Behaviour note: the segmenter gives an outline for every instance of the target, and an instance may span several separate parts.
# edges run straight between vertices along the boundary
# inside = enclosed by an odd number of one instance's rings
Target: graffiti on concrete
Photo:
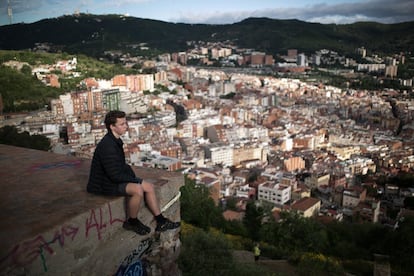
[[[138,260],[127,266],[125,270],[122,274],[115,274],[118,276],[145,276],[147,275],[145,267],[141,261],[142,260]]]
[[[48,239],[43,236],[44,235],[39,235],[32,239],[24,241],[14,246],[12,250],[4,257],[0,261],[1,267],[7,263],[5,262],[10,262],[12,266],[19,267],[27,265],[31,263],[40,256],[42,260],[42,264],[45,271],[47,271],[47,267],[45,263],[45,252],[51,255],[55,254],[55,250],[50,246],[57,243],[62,248],[65,244],[65,239],[69,238],[72,242],[78,232],[79,227],[67,225],[64,225],[55,232],[52,238]]]
[[[81,162],[80,160],[75,160],[71,161],[65,161],[49,163],[45,163],[33,165],[31,168],[32,171],[39,170],[47,170],[59,168],[76,168],[80,166]]]
[[[123,219],[115,218],[113,218],[111,208],[108,202],[108,207],[109,217],[105,218],[104,217],[102,208],[99,208],[99,214],[97,218],[95,211],[96,210],[91,210],[90,213],[89,218],[86,219],[85,226],[85,237],[89,237],[89,232],[91,229],[95,229],[99,240],[101,240],[102,235],[102,231],[108,226],[108,223],[111,227],[115,222],[123,223],[124,221]]]
[[[34,262],[35,260],[40,258],[44,271],[47,272],[47,266],[46,261],[47,257],[56,254],[56,250],[52,246],[57,245],[63,248],[68,242],[72,241],[76,238],[88,239],[92,233],[96,233],[98,240],[102,239],[103,232],[110,226],[116,223],[123,223],[124,219],[113,217],[110,203],[107,203],[107,205],[96,210],[92,209],[89,211],[89,215],[86,219],[83,225],[64,225],[59,228],[52,235],[48,237],[44,235],[38,235],[32,239],[25,240],[13,246],[11,250],[4,256],[1,256],[0,263],[0,271],[3,271],[4,267],[13,268],[24,267]],[[84,236],[80,235],[83,227],[85,229]]]
[[[148,239],[141,241],[137,248],[132,251],[131,254],[126,257],[125,258],[122,262],[115,275],[118,276],[122,276],[131,275],[143,276],[147,275],[146,272],[145,267],[141,259],[144,254],[144,253],[148,252],[152,243],[153,242],[151,238],[148,238]]]

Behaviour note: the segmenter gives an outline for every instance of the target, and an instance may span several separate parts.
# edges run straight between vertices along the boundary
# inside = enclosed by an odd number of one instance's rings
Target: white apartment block
[[[245,185],[241,186],[237,188],[236,192],[236,196],[238,197],[245,198],[249,198],[249,193],[253,191],[255,189],[251,187],[250,188],[248,184]]]
[[[211,146],[205,148],[205,157],[213,164],[220,164],[224,167],[229,167],[234,165],[233,162],[233,147],[228,145],[220,146],[222,145],[209,145]]]
[[[286,203],[290,200],[291,196],[291,186],[282,185],[279,183],[273,181],[269,181],[267,182],[259,185],[258,190],[258,199],[260,200],[264,200],[275,204],[280,206]]]
[[[368,173],[368,171],[376,172],[376,165],[374,161],[372,159],[368,158],[359,157],[357,158],[350,159],[343,162],[344,168],[344,172],[351,175],[360,174],[364,175]]]
[[[176,115],[174,111],[159,111],[153,116],[155,117],[157,121],[161,122],[165,127],[171,127],[175,125],[176,123]]]
[[[72,98],[70,93],[65,93],[67,94],[61,95],[60,94],[59,98],[63,107],[63,111],[64,115],[68,116],[69,115],[73,115],[74,113],[73,103]]]
[[[144,99],[141,94],[136,93],[132,93],[128,91],[121,91],[120,96],[120,109],[127,113],[127,114],[136,112],[143,113],[147,112],[148,106],[144,101]]]
[[[231,143],[243,142],[257,140],[264,141],[268,141],[268,129],[263,127],[256,127],[250,128],[242,127],[238,127],[234,126],[236,127],[225,129],[225,133],[227,140]]]
[[[358,64],[357,67],[357,71],[362,71],[373,72],[384,71],[386,66],[385,64]]]
[[[307,59],[304,53],[302,53],[298,55],[297,58],[297,65],[300,66],[307,66]]]

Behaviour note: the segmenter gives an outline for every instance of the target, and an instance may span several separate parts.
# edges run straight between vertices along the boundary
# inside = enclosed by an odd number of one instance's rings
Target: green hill
[[[82,53],[91,56],[101,56],[106,50],[122,50],[144,42],[152,48],[167,52],[182,51],[188,49],[186,41],[230,41],[241,48],[252,48],[272,54],[285,53],[287,49],[294,48],[307,53],[324,48],[335,50],[341,53],[353,52],[355,48],[363,46],[373,51],[383,53],[398,53],[402,51],[413,51],[414,45],[414,22],[410,22],[394,24],[383,24],[371,22],[363,22],[341,25],[312,23],[296,20],[281,20],[265,18],[249,18],[237,23],[220,25],[170,23],[161,21],[116,15],[102,15],[82,14],[78,16],[64,16],[57,18],[43,20],[29,24],[14,24],[0,27],[0,49],[10,50],[31,49],[38,43],[49,43],[54,50],[75,54]]]

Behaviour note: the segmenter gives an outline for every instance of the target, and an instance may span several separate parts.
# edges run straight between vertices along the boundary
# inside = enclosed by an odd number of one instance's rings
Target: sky
[[[414,0],[208,0],[204,1],[190,0],[0,0],[0,26],[12,23],[32,23],[42,19],[51,18],[72,14],[76,12],[96,14],[100,15],[107,14],[119,14],[142,18],[152,19],[176,23],[232,24],[249,17],[265,17],[275,19],[297,19],[308,22],[313,22],[325,24],[347,24],[362,21],[373,21],[385,24],[414,21]],[[12,11],[12,18],[8,14],[8,6]]]

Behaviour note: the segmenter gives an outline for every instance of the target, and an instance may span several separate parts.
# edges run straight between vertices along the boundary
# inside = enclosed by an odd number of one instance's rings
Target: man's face
[[[125,134],[128,129],[128,126],[126,118],[117,118],[115,125],[111,125],[111,129],[114,136],[118,138],[123,135]]]

